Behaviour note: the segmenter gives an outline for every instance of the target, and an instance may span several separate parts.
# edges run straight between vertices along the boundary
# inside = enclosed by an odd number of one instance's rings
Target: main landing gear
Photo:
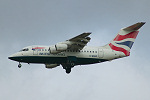
[[[63,64],[62,65],[63,69],[65,69],[67,74],[69,74],[71,71],[71,67],[72,69],[75,65],[75,63],[74,62],[68,61],[67,63]]]
[[[67,74],[69,74],[71,72],[71,68],[72,67],[68,68],[65,69]]]
[[[22,68],[20,67],[22,66],[20,62],[19,61],[18,68]]]

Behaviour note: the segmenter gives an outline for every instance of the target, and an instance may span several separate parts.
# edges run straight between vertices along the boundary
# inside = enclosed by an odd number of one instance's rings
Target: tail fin
[[[139,29],[146,23],[144,22],[141,22],[137,23],[131,26],[121,29],[119,33],[117,35],[107,46],[113,50],[122,52],[126,55],[124,56],[129,56],[130,54],[130,50],[139,32]]]

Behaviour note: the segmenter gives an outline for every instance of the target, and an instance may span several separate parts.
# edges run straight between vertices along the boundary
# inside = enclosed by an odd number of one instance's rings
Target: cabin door
[[[103,58],[104,54],[103,49],[100,49],[98,50],[99,58]]]

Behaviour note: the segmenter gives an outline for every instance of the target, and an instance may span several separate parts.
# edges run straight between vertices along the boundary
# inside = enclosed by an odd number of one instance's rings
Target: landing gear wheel
[[[71,72],[71,68],[67,68],[66,71],[67,75],[68,74]]]
[[[18,68],[21,68],[22,65],[19,63]]]
[[[71,66],[72,67],[76,66],[75,65],[72,61]]]

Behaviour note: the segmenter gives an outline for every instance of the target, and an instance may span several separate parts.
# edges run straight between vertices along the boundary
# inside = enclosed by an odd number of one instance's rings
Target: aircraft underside
[[[38,56],[22,56],[18,57],[11,58],[11,59],[19,62],[19,63],[18,67],[22,67],[21,66],[20,62],[28,63],[32,63],[45,64],[55,64],[60,65],[61,63],[62,67],[66,70],[66,73],[70,73],[71,72],[71,68],[77,65],[82,65],[91,64],[98,63],[106,61],[107,61],[109,60],[94,58],[78,58],[74,56],[62,57],[54,57]]]
[[[47,64],[54,64],[58,63],[56,64],[66,63],[67,61],[71,61],[75,63],[75,65],[81,65],[88,64],[92,64],[102,62],[107,61],[109,60],[94,58],[78,58],[73,56],[67,57],[46,57],[42,56],[44,57],[40,56],[26,56],[20,57],[22,56],[18,57],[14,57],[14,59],[12,56],[11,60],[12,59],[19,62],[32,63]]]

